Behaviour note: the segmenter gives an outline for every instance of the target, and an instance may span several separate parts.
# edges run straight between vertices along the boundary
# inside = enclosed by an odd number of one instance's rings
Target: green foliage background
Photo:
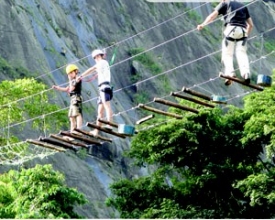
[[[34,218],[38,219],[43,218],[81,218],[74,210],[74,205],[81,204],[85,204],[87,201],[84,196],[75,189],[67,187],[64,180],[64,177],[61,173],[54,171],[51,165],[37,165],[33,168],[29,169],[23,169],[19,171],[12,170],[7,173],[2,174],[0,177],[0,218],[18,218],[22,219],[30,218]]]
[[[274,218],[275,214],[274,210],[274,178],[275,166],[273,161],[275,144],[274,139],[275,120],[274,113],[275,89],[273,84],[270,88],[265,88],[263,92],[254,92],[244,98],[245,104],[243,110],[232,106],[224,111],[219,108],[211,109],[201,109],[199,114],[185,113],[183,120],[176,120],[149,130],[140,132],[134,137],[131,147],[127,155],[135,160],[135,165],[148,167],[155,166],[155,170],[151,175],[130,180],[124,179],[111,185],[113,195],[108,199],[107,204],[119,210],[122,218]]]

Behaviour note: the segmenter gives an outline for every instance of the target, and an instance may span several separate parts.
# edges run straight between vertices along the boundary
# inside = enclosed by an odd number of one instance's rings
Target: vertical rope
[[[47,135],[46,123],[46,119],[45,115],[42,115],[42,119],[43,129],[44,137],[48,136]]]
[[[9,104],[8,107],[8,123],[7,138],[7,145],[9,145],[10,133],[10,126],[11,114],[10,116],[11,112],[11,104]]]
[[[40,95],[41,96],[40,99],[41,112],[42,116],[41,115],[42,121],[42,126],[44,135],[46,138],[46,121],[44,112],[44,108],[42,107],[43,105],[43,97],[44,91],[42,91]]]
[[[263,32],[260,36],[261,41],[260,56],[261,57],[259,66],[260,68],[260,72],[262,69],[262,59],[265,57],[262,56],[263,52],[264,42],[264,35]]]

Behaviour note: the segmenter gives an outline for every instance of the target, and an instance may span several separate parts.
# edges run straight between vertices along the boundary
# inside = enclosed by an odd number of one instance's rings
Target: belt
[[[75,93],[70,93],[70,97],[74,96],[81,97],[81,94]]]
[[[246,26],[241,24],[233,23],[231,24],[229,23],[225,25],[226,27],[229,26],[237,27],[241,27],[246,29]]]
[[[106,81],[101,83],[97,86],[99,87],[103,85],[110,85],[110,82]]]

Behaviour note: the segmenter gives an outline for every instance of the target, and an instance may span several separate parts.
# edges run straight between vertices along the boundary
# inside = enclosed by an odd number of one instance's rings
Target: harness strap
[[[232,41],[236,42],[239,41],[243,41],[242,45],[243,47],[246,43],[247,39],[247,37],[239,38],[241,39],[236,39],[229,37],[225,37],[225,42],[226,46],[228,46],[228,42],[226,41]]]
[[[235,27],[231,29],[231,31],[227,34],[226,38],[227,37],[234,31],[236,31],[234,30],[238,27],[236,25]]]

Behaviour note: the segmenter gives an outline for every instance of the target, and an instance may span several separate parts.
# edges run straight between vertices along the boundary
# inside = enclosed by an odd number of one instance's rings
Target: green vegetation
[[[0,114],[3,116],[0,125],[3,129],[0,134],[1,137],[0,144],[3,145],[16,143],[20,140],[10,132],[9,125],[18,124],[14,126],[19,131],[23,131],[27,127],[35,129],[35,131],[44,134],[44,131],[52,132],[56,132],[66,125],[68,125],[67,110],[58,111],[60,108],[55,104],[49,104],[49,97],[55,96],[50,92],[42,92],[46,90],[46,85],[39,83],[32,78],[28,79],[18,79],[14,81],[2,81],[0,84],[0,94],[2,97],[0,100]],[[4,158],[13,160],[16,155],[16,151],[20,155],[25,155],[28,151],[28,144],[21,145],[19,146],[15,145],[11,148],[13,153],[9,154],[7,148],[1,149],[3,154],[6,151],[8,158]],[[48,114],[52,112],[56,112],[53,114]]]
[[[193,10],[189,10],[187,13],[189,19],[195,21],[197,23],[199,23],[201,19],[201,17],[197,12]]]
[[[134,94],[134,99],[136,104],[143,103],[147,103],[149,100],[149,96],[147,92],[145,91],[139,91],[139,92]]]
[[[214,8],[220,3],[218,2],[211,2],[212,9],[213,8]]]
[[[12,67],[5,59],[0,56],[0,72],[4,75],[11,79],[27,77],[31,77],[35,75],[29,71],[28,70],[24,68],[19,66],[20,67]]]
[[[40,127],[42,120],[38,117],[56,111],[60,108],[57,105],[49,103],[49,97],[54,96],[50,92],[46,93],[42,91],[46,91],[46,85],[42,83],[39,83],[35,80],[31,78],[30,79],[24,78],[26,79],[18,79],[14,81],[2,81],[0,85],[0,94],[2,95],[2,99],[0,99],[0,105],[2,106],[0,110],[0,114],[7,117],[3,117],[0,123],[1,127],[7,126],[13,123],[18,123],[28,119],[29,118],[38,118],[33,121],[33,125],[36,129]],[[63,113],[58,112],[51,116],[51,120],[46,121],[45,128],[60,127],[64,125],[67,120],[67,115]],[[20,127],[23,129],[26,124],[24,124]]]
[[[267,53],[270,53],[275,50],[275,45],[274,47],[275,41],[274,39],[269,39],[269,40],[264,42],[264,47]]]
[[[163,90],[165,94],[169,93],[173,90],[172,89],[169,78],[165,75],[164,75],[160,77],[161,85],[159,88],[162,88],[162,92]]]
[[[155,75],[162,72],[162,68],[160,66],[149,53],[143,53],[144,52],[145,50],[141,48],[134,48],[130,50],[129,51],[130,56],[135,56],[135,57],[132,59],[135,60],[139,62],[152,72]],[[139,53],[142,53],[144,54],[142,54]],[[136,54],[140,54],[140,55],[139,55]]]
[[[73,210],[75,205],[85,204],[87,201],[84,196],[75,189],[66,186],[63,175],[54,171],[50,164],[43,166],[37,165],[35,168],[18,171],[12,170],[7,173],[0,175],[0,218],[83,218]],[[0,125],[3,129],[0,139],[0,144],[3,145],[19,142],[18,138],[8,131],[11,124],[18,124],[17,128],[23,130],[26,125],[25,121],[30,121],[35,131],[46,130],[58,131],[63,126],[68,123],[67,112],[61,111],[57,105],[49,103],[49,98],[55,95],[50,91],[46,92],[47,88],[45,84],[37,82],[33,77],[13,80],[5,80],[0,83],[0,93],[2,97],[0,101],[1,108],[0,113],[3,116]],[[13,160],[17,157],[27,154],[29,145],[27,143],[19,146],[14,144],[11,150],[5,147],[1,148],[1,155],[5,154],[5,160]],[[14,75],[19,68],[11,67],[4,59],[0,59],[0,69],[8,75]],[[53,114],[49,113],[56,112]]]
[[[183,2],[175,2],[171,4],[175,5],[175,7],[177,7],[179,9],[185,8],[185,6]]]
[[[121,218],[200,218],[204,219],[215,218],[275,218],[275,197],[274,193],[275,187],[275,166],[274,162],[275,146],[275,119],[274,115],[275,87],[273,86],[260,93],[252,93],[244,98],[244,108],[240,109],[232,106],[225,112],[218,108],[201,110],[198,114],[186,113],[182,120],[173,120],[166,124],[138,133],[133,139],[131,147],[127,155],[135,160],[135,164],[145,166],[156,165],[155,171],[150,175],[131,180],[123,179],[111,185],[112,196],[107,200],[107,204],[119,210]]]
[[[61,173],[54,171],[51,165],[37,165],[33,168],[29,169],[22,169],[19,173],[19,171],[12,170],[7,173],[2,174],[0,177],[0,218],[25,218],[23,219],[34,218],[38,219],[41,218],[81,218],[74,210],[74,206],[79,204],[79,205],[87,203],[84,195],[79,193],[76,189],[67,187],[65,181],[64,177]]]

